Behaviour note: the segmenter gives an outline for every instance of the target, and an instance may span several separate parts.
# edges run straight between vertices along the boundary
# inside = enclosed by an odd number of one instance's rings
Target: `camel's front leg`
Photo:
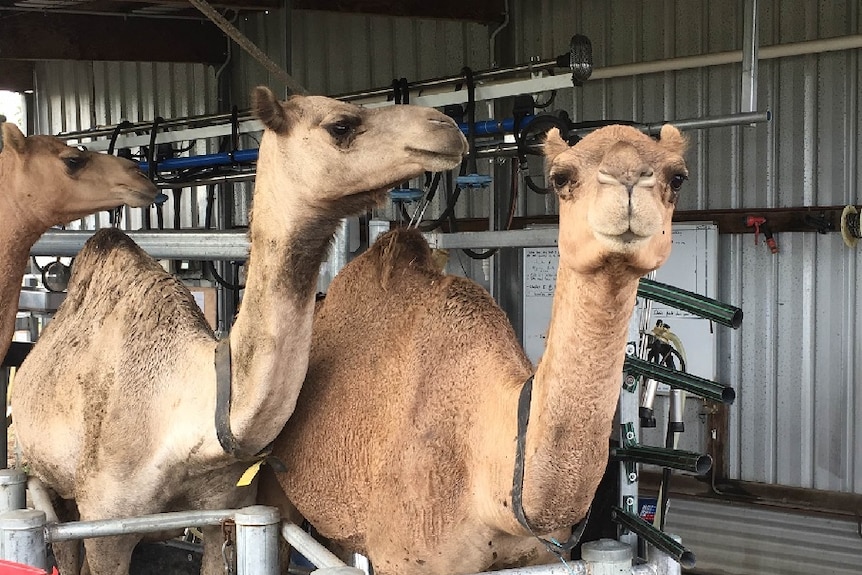
[[[236,573],[236,550],[235,533],[231,533],[231,542],[223,554],[225,539],[222,526],[216,526],[209,526],[202,528],[203,542],[203,553],[201,569],[201,575],[224,575],[229,572]],[[230,571],[226,571],[226,561],[229,562]]]
[[[88,539],[84,541],[85,554],[86,558],[85,565],[89,567],[90,575],[128,575],[133,550],[142,537],[138,535],[123,535],[125,536],[107,537]]]
[[[65,541],[52,543],[51,547],[60,575],[78,575],[82,573],[81,568],[81,542],[77,540]]]

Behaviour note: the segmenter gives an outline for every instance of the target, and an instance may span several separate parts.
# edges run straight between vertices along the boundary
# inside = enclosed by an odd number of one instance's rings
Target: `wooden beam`
[[[3,31],[0,35],[0,58],[7,60],[87,60],[216,63],[225,61],[226,38],[216,26],[206,21],[182,20],[43,13],[19,13],[12,17],[3,20]]]
[[[462,20],[484,23],[499,22],[503,21],[503,0],[430,0],[293,0],[292,5],[293,9],[300,9],[373,14],[419,18]]]
[[[16,92],[21,92],[34,89],[34,63],[30,62],[0,60],[0,90],[6,90]]]

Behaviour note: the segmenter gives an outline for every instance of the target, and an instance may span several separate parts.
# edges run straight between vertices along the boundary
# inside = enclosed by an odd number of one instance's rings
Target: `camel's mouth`
[[[595,236],[606,243],[610,244],[616,248],[627,251],[636,248],[649,239],[649,236],[641,236],[629,229],[621,234],[606,234],[598,231],[594,231]]]
[[[154,186],[143,189],[136,188],[125,185],[121,186],[121,196],[123,199],[123,203],[132,207],[145,207],[153,203],[158,193],[158,189]]]
[[[420,156],[425,164],[425,169],[429,171],[441,171],[451,169],[459,165],[463,157],[463,150],[453,151],[431,150],[418,148],[408,147],[407,151],[411,154]]]

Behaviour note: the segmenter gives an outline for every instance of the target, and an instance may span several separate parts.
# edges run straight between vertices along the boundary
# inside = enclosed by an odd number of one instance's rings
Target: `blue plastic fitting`
[[[483,188],[488,186],[492,181],[492,177],[487,175],[479,174],[467,174],[469,175],[458,176],[456,180],[458,186],[464,188]]]
[[[402,201],[411,202],[420,200],[424,194],[423,190],[412,188],[395,188],[390,191],[390,196],[393,201]]]

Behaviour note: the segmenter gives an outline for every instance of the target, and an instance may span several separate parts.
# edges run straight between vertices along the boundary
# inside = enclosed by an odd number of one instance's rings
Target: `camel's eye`
[[[330,126],[329,130],[331,134],[335,137],[342,137],[346,135],[350,132],[351,128],[348,124],[344,123],[337,123]]]
[[[555,172],[550,175],[551,181],[554,187],[558,189],[564,187],[569,183],[571,175],[567,172]]]
[[[70,174],[78,171],[85,166],[88,160],[87,156],[72,155],[61,158]]]
[[[359,122],[359,118],[344,117],[336,120],[326,125],[325,128],[330,135],[334,138],[339,145],[346,145],[355,133]]]
[[[687,176],[683,174],[677,174],[672,176],[669,182],[670,188],[675,192],[679,192],[683,184],[687,180]]]

